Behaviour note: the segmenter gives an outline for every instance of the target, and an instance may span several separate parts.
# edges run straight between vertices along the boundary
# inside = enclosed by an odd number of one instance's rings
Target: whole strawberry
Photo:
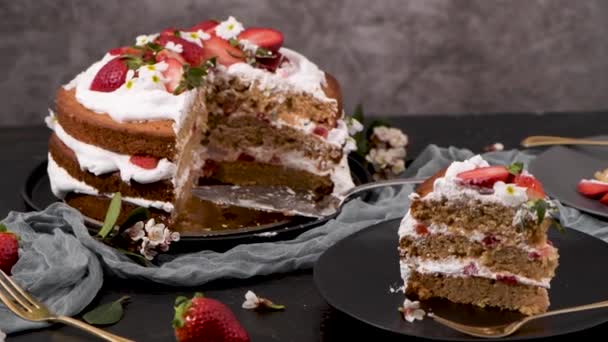
[[[18,259],[18,251],[19,247],[18,240],[17,236],[13,233],[8,231],[4,225],[0,224],[0,270],[1,270],[10,275],[12,267],[15,265]]]
[[[200,293],[196,293],[192,300],[185,297],[177,297],[175,304],[175,316],[172,323],[175,331],[175,335],[178,342],[192,342],[196,341],[213,342],[250,342],[248,334],[240,324],[231,310],[222,303],[214,299],[206,298]]]

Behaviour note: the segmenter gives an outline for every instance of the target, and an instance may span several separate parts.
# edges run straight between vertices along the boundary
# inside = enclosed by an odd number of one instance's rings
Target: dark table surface
[[[173,313],[172,304],[177,295],[190,295],[195,291],[203,291],[207,296],[219,299],[231,307],[254,341],[341,341],[358,340],[403,341],[403,337],[387,333],[359,322],[331,308],[319,295],[312,280],[312,269],[287,274],[259,277],[246,280],[228,280],[218,281],[195,288],[179,289],[140,282],[106,278],[102,289],[90,307],[128,295],[132,298],[122,321],[106,329],[113,332],[138,341],[169,341],[174,340],[170,324]],[[475,152],[481,152],[484,146],[497,142],[503,143],[507,149],[518,148],[520,140],[530,135],[555,135],[581,137],[606,134],[608,123],[608,112],[592,113],[534,114],[509,114],[409,117],[388,120],[402,129],[410,136],[409,157],[414,157],[429,144],[469,148]],[[2,166],[0,181],[0,217],[4,217],[11,210],[24,211],[25,207],[20,196],[20,191],[30,170],[46,158],[46,143],[49,133],[44,126],[30,127],[0,128],[0,162]],[[85,341],[92,340],[91,336],[72,328],[58,325],[44,330],[19,334],[9,337],[9,341]],[[283,312],[260,314],[239,308],[248,289],[289,307]],[[608,333],[608,325],[604,325],[569,336],[575,338],[586,338]]]

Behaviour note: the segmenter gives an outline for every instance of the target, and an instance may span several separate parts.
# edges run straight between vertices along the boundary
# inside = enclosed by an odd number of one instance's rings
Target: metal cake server
[[[287,187],[277,186],[245,186],[223,185],[198,186],[192,189],[192,194],[198,198],[220,204],[256,209],[271,212],[279,212],[288,215],[297,215],[318,218],[331,216],[338,212],[346,202],[363,192],[383,187],[422,183],[426,179],[410,178],[384,180],[363,184],[350,189],[340,197],[332,196],[327,196],[320,201],[314,201],[314,194],[307,192],[297,192]]]

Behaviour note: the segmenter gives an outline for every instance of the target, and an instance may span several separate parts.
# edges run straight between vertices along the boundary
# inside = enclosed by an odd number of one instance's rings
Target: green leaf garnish
[[[536,211],[537,220],[537,224],[539,224],[540,225],[543,221],[545,217],[548,207],[549,209],[549,205],[545,200],[541,199],[539,199],[535,201],[531,207],[531,208],[535,213]]]
[[[144,61],[141,57],[134,55],[124,55],[120,57],[125,61],[125,62],[129,70],[136,70],[138,69],[145,64]]]
[[[104,304],[90,311],[83,315],[83,318],[87,323],[95,325],[109,325],[114,324],[121,320],[124,315],[123,303],[130,298],[127,296],[125,296],[113,302]]]
[[[520,162],[516,162],[512,164],[508,166],[507,165],[507,170],[508,170],[510,174],[517,176],[518,175],[522,172],[524,165],[524,164]]]
[[[146,44],[146,48],[154,52],[158,52],[164,49],[162,45],[152,42],[150,42]]]
[[[2,223],[0,223],[0,233],[3,233],[8,231],[7,227]]]
[[[561,233],[565,233],[566,231],[565,227],[558,221],[554,219],[553,222],[552,227],[554,227]]]
[[[203,82],[204,78],[208,73],[208,69],[211,65],[215,65],[215,60],[214,58],[207,61],[201,66],[191,66],[185,63],[183,67],[184,70],[182,78],[179,85],[176,88],[173,93],[176,95],[186,90],[193,89],[200,86]]]
[[[180,31],[178,30],[174,30],[173,32],[174,36],[180,37],[181,35]]]
[[[263,48],[257,48],[255,52],[255,57],[262,58],[275,58],[275,56],[270,50]]]
[[[121,193],[117,191],[114,195],[111,201],[105,216],[104,223],[102,227],[98,233],[98,237],[104,239],[113,229],[115,225],[121,210]]]
[[[235,47],[239,46],[239,41],[237,39],[233,38],[232,38],[228,40],[230,41],[229,42],[231,46]]]

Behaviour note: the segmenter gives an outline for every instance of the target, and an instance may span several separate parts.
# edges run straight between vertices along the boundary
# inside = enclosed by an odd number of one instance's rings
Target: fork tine
[[[18,294],[20,293],[12,286],[13,282],[11,281],[7,281],[8,277],[4,272],[0,270],[0,286],[10,295],[13,300],[21,305],[25,310],[29,311],[33,311],[31,303],[27,302],[29,301]]]
[[[1,270],[0,271],[0,280],[3,278],[21,295],[33,306],[37,308],[45,308],[45,306],[31,296],[12,280],[13,279]]]
[[[28,316],[29,312],[25,310],[25,308],[21,305],[17,303],[13,300],[12,296],[7,295],[6,291],[5,291],[4,287],[0,287],[0,300],[14,313],[20,317],[24,319],[28,319]]]

